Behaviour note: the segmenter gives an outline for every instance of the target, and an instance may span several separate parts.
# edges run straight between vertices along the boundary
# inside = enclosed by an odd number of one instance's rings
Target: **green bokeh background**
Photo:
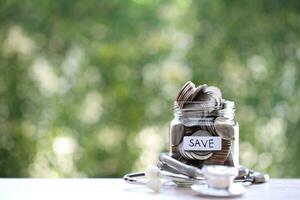
[[[198,84],[206,83],[220,87],[224,98],[234,100],[237,108],[236,117],[240,124],[240,163],[269,173],[273,177],[300,177],[300,133],[300,102],[300,70],[300,2],[295,0],[238,1],[184,0],[171,1],[153,0],[110,1],[48,0],[34,1],[0,0],[0,177],[121,177],[124,173],[134,170],[142,170],[147,164],[155,162],[159,152],[168,150],[168,123],[172,118],[172,103],[178,91],[187,80],[191,80]]]

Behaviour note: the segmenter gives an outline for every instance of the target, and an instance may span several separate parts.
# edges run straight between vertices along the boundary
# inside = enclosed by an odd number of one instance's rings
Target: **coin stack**
[[[170,124],[170,154],[175,158],[185,163],[200,167],[204,164],[211,164],[228,165],[233,166],[238,165],[238,151],[236,151],[238,147],[238,123],[235,121],[234,116],[235,109],[234,102],[223,99],[222,94],[220,89],[214,86],[202,85],[197,86],[189,80],[179,92],[174,103],[174,118]],[[215,151],[188,151],[183,149],[183,139],[185,136],[208,137],[221,137],[221,150]]]

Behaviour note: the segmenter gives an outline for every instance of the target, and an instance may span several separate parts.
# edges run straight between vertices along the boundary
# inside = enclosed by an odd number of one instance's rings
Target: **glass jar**
[[[169,134],[170,148],[170,155],[174,158],[182,162],[196,166],[201,168],[205,164],[236,166],[239,166],[239,127],[238,122],[235,121],[235,109],[234,102],[225,100],[224,100],[219,104],[215,105],[207,101],[197,101],[185,102],[185,107],[179,106],[180,102],[175,101],[173,109],[174,117],[170,124]]]

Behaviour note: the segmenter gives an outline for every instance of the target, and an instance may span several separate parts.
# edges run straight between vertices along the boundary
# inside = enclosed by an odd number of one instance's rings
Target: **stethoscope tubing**
[[[254,174],[258,172],[255,172],[251,170],[246,176],[242,177],[238,177],[234,179],[234,182],[249,182],[250,184],[263,183],[268,181],[269,180],[269,176],[267,174],[263,174],[259,173],[256,175]],[[160,178],[165,178],[172,181],[177,182],[185,182],[189,183],[197,181],[201,181],[206,180],[202,178],[204,177],[199,177],[199,179],[195,178],[192,178],[184,175],[171,173],[169,172],[164,172],[162,177]],[[124,175],[123,179],[128,183],[132,184],[145,185],[147,182],[144,172],[135,172],[137,173],[132,173]]]

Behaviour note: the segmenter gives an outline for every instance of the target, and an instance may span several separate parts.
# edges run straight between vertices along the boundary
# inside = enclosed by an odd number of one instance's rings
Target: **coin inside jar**
[[[208,88],[207,86],[205,93],[210,94],[215,98],[218,106],[221,104],[222,98],[222,94],[219,88],[218,88],[214,86],[209,86]]]
[[[223,150],[214,152],[214,153],[211,157],[206,160],[205,160],[204,164],[216,164],[223,165],[224,163],[227,159],[230,152],[231,146],[231,141],[222,139],[222,149]]]
[[[176,124],[170,127],[170,134],[172,145],[173,146],[177,146],[182,140],[185,132],[183,124],[179,123],[177,124]]]
[[[228,120],[227,118],[221,117],[217,117],[214,122],[214,127],[217,133],[222,139],[227,140],[233,140],[234,138],[234,127],[232,121]]]
[[[188,81],[183,87],[179,93],[178,94],[176,100],[177,101],[179,106],[182,108],[188,99],[190,99],[190,98],[193,94],[196,88],[194,84],[190,81]]]
[[[176,101],[180,101],[182,94],[186,89],[189,85],[194,84],[190,81],[188,81],[188,83],[187,81],[181,89],[176,98]]]
[[[196,101],[197,100],[197,96],[204,93],[207,87],[207,85],[205,84],[203,85],[201,85],[196,88],[193,94],[191,99],[192,101]]]

